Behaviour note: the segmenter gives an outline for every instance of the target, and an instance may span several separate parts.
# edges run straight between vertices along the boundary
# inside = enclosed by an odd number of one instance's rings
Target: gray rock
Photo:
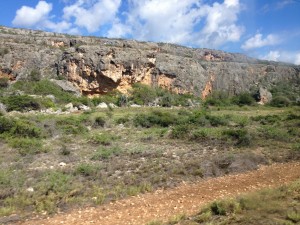
[[[266,88],[260,87],[257,94],[257,97],[259,101],[258,103],[263,105],[267,103],[271,102],[272,98],[272,93],[269,92]]]
[[[6,106],[2,103],[0,101],[0,113],[4,114],[8,111],[6,111]]]
[[[103,102],[99,104],[95,107],[98,108],[108,108],[108,105],[105,103]]]
[[[54,95],[46,95],[46,98],[50,99],[52,102],[56,102],[56,99]]]
[[[111,108],[118,108],[118,106],[114,105],[116,104],[110,103],[107,105]]]
[[[133,104],[131,104],[130,107],[137,108],[141,107],[141,105]]]
[[[85,105],[82,104],[78,106],[78,110],[80,110],[87,111],[91,109],[91,108]]]
[[[71,103],[69,103],[64,106],[67,110],[69,110],[73,109],[73,104]]]
[[[58,80],[52,79],[49,81],[51,81],[62,88],[64,91],[69,92],[77,96],[80,96],[81,95],[80,90],[73,85],[72,82],[64,80]]]

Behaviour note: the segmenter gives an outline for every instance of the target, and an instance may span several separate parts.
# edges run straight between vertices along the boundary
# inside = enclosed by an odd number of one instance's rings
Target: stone
[[[270,102],[271,102],[272,98],[272,93],[269,92],[266,88],[260,87],[257,93],[257,95],[258,103],[262,105],[266,104]]]
[[[141,105],[135,104],[131,104],[130,107],[137,108],[141,107]]]
[[[8,111],[6,111],[6,106],[2,103],[0,101],[0,113],[4,114]]]
[[[90,107],[83,104],[82,104],[78,106],[78,110],[89,111],[91,108]]]
[[[34,188],[32,187],[30,187],[25,190],[28,192],[34,192]]]
[[[46,95],[45,97],[49,99],[53,102],[56,102],[56,99],[54,95]]]
[[[69,103],[64,106],[67,110],[72,110],[73,108],[73,104],[71,103]]]
[[[61,167],[65,167],[67,164],[64,162],[60,162],[59,165]]]
[[[105,103],[103,102],[99,104],[95,107],[98,108],[108,108],[108,105]]]
[[[63,91],[69,92],[75,95],[76,96],[80,96],[81,94],[80,90],[74,86],[72,82],[65,80],[59,80],[51,79],[50,81],[61,87]]]
[[[111,108],[118,108],[118,106],[114,105],[116,104],[110,103],[107,105]]]

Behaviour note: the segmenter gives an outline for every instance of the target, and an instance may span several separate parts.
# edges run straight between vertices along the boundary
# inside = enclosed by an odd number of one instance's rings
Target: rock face
[[[229,94],[235,94],[249,90],[250,88],[263,86],[268,87],[276,82],[289,81],[299,83],[300,77],[300,68],[294,65],[264,61],[255,59],[242,55],[207,49],[193,49],[171,44],[140,42],[128,40],[73,36],[37,31],[0,27],[0,48],[2,53],[0,60],[0,77],[8,77],[11,81],[26,79],[33,68],[39,70],[42,76],[55,79],[60,78],[71,82],[74,87],[74,91],[78,90],[83,95],[99,95],[116,90],[125,93],[132,88],[132,84],[138,82],[149,85],[162,87],[177,93],[191,93],[204,98],[215,90],[221,90]]]

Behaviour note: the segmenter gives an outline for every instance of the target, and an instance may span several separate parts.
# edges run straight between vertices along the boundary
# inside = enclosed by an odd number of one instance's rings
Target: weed
[[[81,163],[83,164],[78,165],[76,169],[75,170],[75,174],[79,174],[85,176],[91,176],[96,174],[98,170],[98,168],[97,167],[86,163]]]
[[[102,133],[98,134],[95,134],[90,137],[89,141],[94,144],[100,144],[106,146],[111,145],[113,141],[117,140],[118,138],[119,140],[119,137],[108,133]]]
[[[247,146],[251,145],[251,137],[247,130],[245,129],[234,129],[236,130],[230,129],[232,130],[227,130],[223,131],[223,135],[227,136],[231,138],[236,141],[236,145],[239,146]]]
[[[9,145],[12,147],[17,149],[19,153],[23,156],[28,155],[32,155],[36,154],[43,153],[47,152],[49,150],[47,148],[43,147],[43,142],[42,144],[41,140],[32,138],[11,138],[13,139],[9,139]]]
[[[28,110],[37,110],[41,108],[40,104],[37,100],[30,96],[26,95],[15,95],[17,96],[12,96],[4,97],[2,100],[7,107],[7,111],[23,111],[21,112]]]
[[[171,138],[176,139],[178,138],[181,139],[187,138],[189,135],[190,125],[188,124],[179,124],[181,125],[177,125],[172,128],[171,133]]]
[[[91,158],[91,160],[96,160],[107,159],[115,155],[118,155],[121,151],[122,150],[118,147],[113,147],[109,148],[105,147],[100,147],[96,152]]]

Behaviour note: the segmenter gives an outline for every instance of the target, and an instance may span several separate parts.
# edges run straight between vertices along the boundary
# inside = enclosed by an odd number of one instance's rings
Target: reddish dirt
[[[39,219],[31,220],[21,223],[25,225],[49,225],[58,224],[73,225],[77,224],[84,225],[88,224],[115,225],[140,225],[155,220],[159,220],[166,221],[176,215],[184,213],[190,215],[197,213],[202,206],[216,199],[238,195],[242,193],[249,192],[268,187],[278,186],[295,180],[300,178],[300,163],[290,163],[286,164],[276,164],[269,166],[263,166],[257,170],[241,174],[231,175],[210,179],[192,184],[183,184],[176,188],[165,190],[159,190],[153,193],[149,193],[125,199],[112,203],[96,207],[86,208],[81,210],[77,210],[67,214],[58,214],[52,217],[45,219]]]

